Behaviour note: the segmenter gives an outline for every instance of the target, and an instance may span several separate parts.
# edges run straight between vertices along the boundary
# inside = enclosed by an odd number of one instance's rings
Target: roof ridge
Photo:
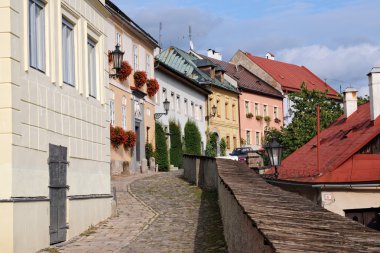
[[[312,75],[318,79],[328,87],[327,89],[329,88],[334,91],[336,90],[334,89],[328,84],[316,75],[310,70],[305,66],[302,65],[301,68],[302,68]]]

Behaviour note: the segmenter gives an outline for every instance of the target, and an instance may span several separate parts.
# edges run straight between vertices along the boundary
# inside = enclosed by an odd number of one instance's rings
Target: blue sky
[[[146,0],[135,1],[131,0],[113,0],[123,11],[154,37],[158,40],[158,33],[159,21],[163,24],[162,40],[163,48],[173,45],[188,50],[188,26],[192,25],[193,41],[196,51],[203,52],[209,48],[215,49],[223,53],[223,59],[228,61],[233,54],[239,49],[250,52],[255,55],[263,56],[268,50],[276,55],[276,59],[300,65],[304,65],[310,69],[336,89],[352,86],[357,88],[361,94],[365,94],[367,90],[367,80],[366,75],[374,65],[380,65],[380,24],[378,16],[380,12],[380,0],[369,0],[365,1],[355,0],[255,0],[188,1],[162,0],[158,1]]]

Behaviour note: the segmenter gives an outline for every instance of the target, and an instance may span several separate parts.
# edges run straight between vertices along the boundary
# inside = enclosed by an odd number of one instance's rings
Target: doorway
[[[140,122],[136,122],[135,125],[135,131],[137,136],[136,141],[136,161],[139,162],[140,162],[141,158],[140,148],[141,144],[140,139]]]

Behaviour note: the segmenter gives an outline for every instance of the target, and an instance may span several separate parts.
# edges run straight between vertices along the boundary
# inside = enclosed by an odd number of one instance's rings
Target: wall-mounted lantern
[[[264,147],[269,157],[271,165],[275,167],[275,171],[274,176],[277,180],[279,173],[278,174],[278,169],[277,167],[281,165],[282,155],[282,151],[283,147],[278,141],[276,137],[272,138],[271,142],[268,142]]]
[[[217,108],[216,105],[213,105],[211,109],[211,115],[209,116],[214,117],[215,117],[217,112]]]
[[[155,120],[159,119],[161,116],[166,115],[167,115],[169,110],[170,104],[170,103],[167,99],[167,97],[163,103],[165,112],[166,113],[155,113],[154,116]]]
[[[121,69],[121,64],[122,66],[124,52],[120,50],[120,45],[116,43],[115,50],[111,52],[112,57],[113,69],[115,69],[116,73],[114,74],[110,74],[110,77],[118,77],[120,69]]]

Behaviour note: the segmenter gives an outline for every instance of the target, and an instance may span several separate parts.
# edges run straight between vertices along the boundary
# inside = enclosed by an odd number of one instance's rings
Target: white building
[[[192,66],[190,62],[186,60],[186,53],[176,48],[169,48],[156,57],[156,65],[155,74],[160,86],[160,90],[156,96],[156,113],[163,113],[165,112],[163,103],[167,98],[170,103],[170,108],[168,114],[161,117],[159,119],[167,128],[167,132],[169,132],[169,121],[172,120],[177,122],[181,125],[182,134],[184,134],[184,128],[186,123],[189,119],[195,122],[201,134],[202,142],[202,153],[205,149],[206,143],[206,137],[207,123],[206,119],[207,109],[207,97],[211,92],[203,87],[196,78],[191,77],[191,73],[190,68],[194,71],[199,71],[196,67]],[[179,69],[185,70],[183,72],[177,71]]]
[[[49,245],[69,239],[109,216],[111,209],[109,153],[109,124],[106,101],[108,101],[108,72],[106,42],[106,23],[109,14],[104,6],[104,0],[71,1],[67,0],[14,0],[0,2],[0,144],[0,252],[34,252]]]

